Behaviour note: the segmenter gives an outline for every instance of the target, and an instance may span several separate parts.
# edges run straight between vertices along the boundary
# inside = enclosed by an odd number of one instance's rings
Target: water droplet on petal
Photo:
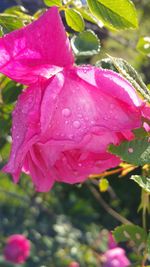
[[[81,167],[82,165],[82,163],[78,163],[78,166]]]
[[[129,149],[128,147],[128,152],[131,153],[133,153],[134,149],[130,147]]]
[[[71,112],[69,108],[64,108],[62,111],[62,115],[66,117],[69,117],[71,114]]]
[[[78,129],[80,128],[81,124],[79,121],[74,121],[73,124],[74,127]]]
[[[87,69],[83,69],[83,72],[86,73],[87,73]]]

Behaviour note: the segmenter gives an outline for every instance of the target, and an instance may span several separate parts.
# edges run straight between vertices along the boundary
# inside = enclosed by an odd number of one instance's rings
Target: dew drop
[[[83,72],[86,73],[87,73],[87,69],[83,69]]]
[[[73,124],[74,127],[78,129],[80,128],[81,124],[79,121],[74,121]]]
[[[133,153],[134,149],[133,151],[133,148],[129,147],[131,148],[128,148],[128,152],[131,153]]]
[[[69,108],[64,108],[62,111],[62,115],[66,117],[69,117],[71,114],[71,112]]]

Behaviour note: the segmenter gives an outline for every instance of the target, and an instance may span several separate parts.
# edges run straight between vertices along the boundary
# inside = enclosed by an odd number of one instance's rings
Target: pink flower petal
[[[69,69],[65,69],[49,79],[39,81],[38,84],[31,87],[24,91],[20,97],[13,116],[13,145],[9,163],[5,166],[5,171],[12,173],[17,183],[21,169],[31,175],[34,183],[38,191],[48,191],[53,185],[55,181],[68,183],[72,184],[82,182],[91,174],[97,174],[113,167],[117,166],[120,162],[119,158],[107,152],[108,144],[118,144],[125,140],[131,140],[133,137],[132,130],[142,125],[142,117],[143,103],[138,99],[132,86],[116,73],[104,70],[98,70],[92,67],[85,80],[85,74],[82,67],[73,67]],[[83,76],[78,74],[84,72]],[[103,80],[103,85],[99,82]],[[124,86],[127,89],[123,90]]]
[[[121,132],[128,139],[132,138],[131,130],[141,126],[141,113],[140,108],[135,106],[133,102],[131,102],[129,94],[127,95],[130,101],[127,103],[116,96],[108,93],[105,89],[105,85],[96,85],[94,86],[89,83],[91,72],[87,77],[87,81],[78,77],[76,72],[83,70],[79,67],[66,71],[60,73],[54,77],[52,83],[51,80],[45,91],[41,106],[41,121],[43,121],[42,125],[43,137],[45,131],[45,136],[46,140],[50,138],[61,140],[67,139],[68,140],[73,140],[77,142],[81,141],[86,133],[108,132],[112,137],[115,132]],[[113,90],[119,92],[119,90],[123,90],[121,86],[114,82],[112,86],[110,81],[109,90],[113,85]],[[101,70],[98,76],[103,76],[106,71]],[[116,75],[111,71],[112,81],[113,79],[113,74],[116,78]],[[52,115],[47,118],[47,112]],[[118,80],[123,78],[117,76]],[[131,86],[130,91],[134,90]],[[97,70],[95,67],[95,71],[97,74]],[[127,87],[129,86],[127,82]],[[103,139],[103,144],[105,143]],[[51,109],[51,112],[48,110]]]
[[[15,80],[25,84],[29,84],[33,83],[37,80],[39,75],[47,77],[50,77],[59,71],[63,67],[68,67],[73,64],[73,56],[70,47],[68,39],[57,8],[53,7],[46,12],[37,20],[29,25],[21,29],[17,30],[5,35],[4,37],[0,38],[0,72]]]
[[[125,252],[122,248],[118,247],[115,248],[111,249],[110,249],[103,255],[105,260],[104,264],[101,266],[106,267],[125,267],[130,266],[130,262],[127,257],[126,258]]]
[[[4,258],[8,261],[12,263],[19,264],[23,264],[29,256],[30,255],[30,251],[31,247],[30,242],[25,236],[19,234],[15,234],[13,235],[12,235],[8,238],[7,243],[4,250]]]
[[[38,134],[40,133],[39,114],[39,105],[41,98],[41,89],[38,85],[34,85],[25,90],[20,96],[17,103],[16,107],[13,113],[13,119],[12,136],[13,142],[9,161],[7,165],[5,166],[3,170],[12,174],[15,182],[17,182],[22,168],[25,156],[31,145],[35,143],[38,139]],[[37,95],[37,91],[38,89],[38,93]]]
[[[142,105],[142,101],[138,96],[138,95],[135,90],[128,81],[118,74],[117,73],[110,70],[106,70],[94,67],[87,65],[89,66],[82,66],[77,68],[77,75],[82,79],[86,81],[92,85],[97,87],[100,88],[101,92],[103,92],[113,97],[126,103],[126,104],[138,107]]]

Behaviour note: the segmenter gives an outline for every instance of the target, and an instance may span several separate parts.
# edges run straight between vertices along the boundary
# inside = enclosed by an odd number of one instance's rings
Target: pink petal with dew
[[[119,100],[131,106],[138,107],[139,107],[143,104],[142,100],[138,97],[138,95],[133,87],[127,80],[117,73],[113,71],[104,69],[102,69],[86,65],[88,66],[83,66],[76,68],[77,75],[82,79],[86,81],[92,85],[97,87],[100,88],[101,92],[103,92],[115,98],[119,101]]]
[[[39,85],[35,85],[26,89],[19,97],[17,104],[13,113],[12,132],[12,147],[9,161],[5,167],[3,169],[4,171],[12,174],[15,182],[17,182],[22,168],[25,156],[30,147],[38,140],[38,134],[40,133],[39,116],[39,107],[41,99],[41,89]]]
[[[109,94],[102,85],[91,85],[88,81],[88,77],[90,81],[90,71],[86,81],[78,77],[76,73],[81,68],[78,67],[58,74],[54,77],[52,83],[51,80],[45,91],[41,106],[41,121],[44,121],[42,129],[44,141],[51,138],[61,140],[72,140],[77,142],[81,141],[87,132],[110,132],[112,136],[113,133],[120,132],[130,139],[132,138],[131,130],[141,126],[141,115],[140,108],[135,106],[133,102],[127,103],[116,96]],[[116,85],[116,92],[123,89],[117,84],[113,84],[113,89]],[[51,110],[52,117],[47,118],[47,108]],[[103,72],[106,73],[106,71],[102,71],[98,74],[103,77]],[[112,79],[115,74],[111,71]],[[109,88],[111,91],[111,82],[110,80]],[[59,85],[56,92],[56,85],[59,84]],[[118,78],[123,79],[119,75]],[[47,119],[48,123],[45,122]]]
[[[0,72],[15,80],[25,84],[31,84],[37,81],[39,75],[46,77],[50,77],[59,71],[63,67],[68,67],[73,64],[74,61],[69,42],[62,22],[60,16],[56,7],[52,7],[46,12],[37,20],[29,25],[25,27],[5,35],[4,37],[0,38]]]

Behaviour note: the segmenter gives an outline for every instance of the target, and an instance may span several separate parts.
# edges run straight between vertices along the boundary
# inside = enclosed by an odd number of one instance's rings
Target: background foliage
[[[120,165],[116,174],[111,173],[106,175],[107,180],[102,177],[98,177],[98,179],[90,179],[82,185],[71,186],[64,184],[57,184],[50,193],[36,193],[33,188],[29,177],[23,175],[18,185],[12,183],[11,177],[1,172],[0,177],[0,242],[1,256],[6,237],[15,233],[21,233],[26,235],[32,242],[32,253],[30,258],[24,265],[24,267],[65,267],[73,260],[79,261],[82,267],[89,266],[89,267],[100,266],[101,255],[107,248],[107,231],[112,230],[121,224],[130,221],[138,225],[142,225],[141,214],[141,210],[137,212],[141,200],[138,176],[134,175],[141,175],[141,169],[128,165],[124,165],[124,170],[121,177],[118,177],[122,170]],[[133,1],[137,10],[139,25],[139,29],[137,25],[137,20],[133,6],[124,6],[122,10],[116,8],[112,0],[112,8],[108,15],[106,1],[100,1],[96,7],[96,0],[87,1],[90,9],[87,9],[86,2],[76,1],[70,1],[69,7],[65,4],[61,7],[61,1],[57,0],[32,1],[10,0],[1,0],[0,11],[0,33],[1,35],[21,27],[29,23],[43,12],[46,6],[57,5],[60,7],[62,17],[71,40],[72,48],[76,56],[76,61],[78,64],[87,63],[94,64],[98,61],[100,66],[116,69],[111,60],[101,60],[107,57],[107,53],[113,57],[122,58],[128,61],[141,75],[146,85],[150,82],[150,63],[149,59],[150,53],[150,27],[149,20],[150,4],[149,0],[137,0]],[[23,88],[22,85],[16,83],[1,75],[0,78],[0,168],[4,165],[8,158],[11,140],[10,136],[11,122],[11,114],[18,96]],[[126,248],[130,260],[137,266],[141,256],[137,254],[136,246],[132,249],[127,239],[122,238],[118,241],[127,241],[121,245]],[[14,266],[4,262],[2,255],[0,261],[0,266]],[[130,12],[131,16],[127,16],[127,12],[126,8],[131,8]],[[111,17],[111,21],[107,21],[107,15]],[[103,10],[102,14],[96,10],[102,10],[103,4]],[[120,15],[123,17],[117,24]],[[132,173],[135,178],[129,179]],[[113,31],[117,29],[124,29],[121,31]],[[132,29],[123,30],[126,28],[133,28]],[[119,232],[115,232],[116,237]],[[95,6],[91,4],[95,2]],[[102,27],[104,22],[105,27]]]

